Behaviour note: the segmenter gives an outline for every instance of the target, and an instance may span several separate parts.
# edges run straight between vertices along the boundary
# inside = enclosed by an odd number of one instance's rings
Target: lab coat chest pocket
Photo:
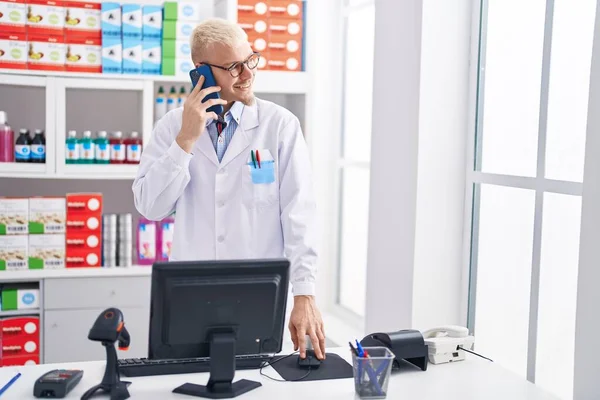
[[[278,186],[276,168],[273,158],[270,151],[266,149],[258,149],[258,160],[254,149],[254,158],[249,153],[246,163],[242,168],[242,199],[245,205],[249,208],[262,208],[270,206],[277,203],[278,193]]]

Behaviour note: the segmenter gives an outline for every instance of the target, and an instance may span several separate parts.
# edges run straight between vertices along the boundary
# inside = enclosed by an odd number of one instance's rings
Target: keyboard
[[[201,358],[181,359],[164,359],[160,360],[143,358],[118,359],[118,367],[120,374],[129,377],[136,377],[157,375],[180,374],[206,372],[210,372],[210,357],[205,357]],[[240,355],[236,356],[236,370],[253,369],[258,369],[273,356],[259,354],[257,355]]]

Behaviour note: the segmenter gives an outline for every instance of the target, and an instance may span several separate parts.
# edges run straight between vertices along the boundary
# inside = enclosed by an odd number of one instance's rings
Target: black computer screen
[[[282,259],[270,260],[206,261],[194,261],[159,263],[154,264],[152,274],[149,358],[163,359],[209,357],[211,335],[223,331],[234,331],[236,336],[235,355],[275,353],[281,351],[289,280],[289,261]]]

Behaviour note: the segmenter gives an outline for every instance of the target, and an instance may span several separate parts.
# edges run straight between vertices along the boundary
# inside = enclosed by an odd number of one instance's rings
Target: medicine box
[[[19,366],[38,365],[40,362],[40,358],[39,354],[33,354],[20,357],[7,357],[4,359],[0,359],[1,366]]]
[[[238,18],[250,16],[251,17],[268,17],[269,13],[269,6],[267,5],[267,1],[273,1],[271,0],[237,0],[237,14]]]
[[[192,69],[194,69],[194,66],[190,58],[167,58],[163,57],[161,66],[162,70],[162,75],[168,75],[173,76],[175,75],[184,77],[185,76],[189,78],[189,74]]]
[[[191,49],[189,41],[181,40],[167,39],[163,39],[162,44],[162,53],[164,58],[186,58],[191,59]]]
[[[305,2],[301,0],[268,0],[268,13],[269,17],[295,19],[303,19],[304,10],[303,10]]]
[[[142,44],[142,73],[146,74],[161,75],[161,65],[162,59],[161,42],[158,40],[147,40],[145,39]]]
[[[0,271],[5,270],[24,270],[28,269],[28,235],[12,235],[10,236],[0,236]]]
[[[3,338],[25,337],[35,335],[39,336],[40,329],[39,322],[39,317],[35,316],[26,316],[22,317],[11,317],[0,319],[0,326],[2,329],[0,336]]]
[[[66,37],[66,71],[87,72],[102,72],[102,42],[101,38],[93,37],[88,37],[77,35],[68,35]]]
[[[157,258],[157,226],[156,222],[142,218],[138,221],[137,242],[137,261],[139,265],[152,265]]]
[[[0,32],[21,33],[26,33],[26,15],[27,9],[25,0],[14,0],[12,1],[0,1]]]
[[[65,29],[67,34],[75,34],[82,35],[88,38],[101,38],[101,4],[98,2],[80,1],[68,0],[65,3]]]
[[[21,235],[29,233],[28,232],[29,198],[0,198],[0,235]]]
[[[64,35],[48,35],[38,34],[36,35],[28,35],[29,41],[28,45],[29,49],[28,54],[28,68],[34,70],[65,71],[65,61],[66,49]]]
[[[161,6],[145,5],[142,9],[142,36],[144,40],[149,39],[155,39],[159,40],[162,36],[162,32],[163,10]]]
[[[142,70],[142,42],[140,38],[127,38],[123,37],[123,74],[141,74]]]
[[[180,40],[189,42],[195,25],[194,23],[183,21],[163,21],[163,39],[169,39]]]
[[[79,214],[79,215],[92,214],[98,216],[102,215],[103,201],[103,197],[102,193],[70,193],[66,195],[67,214],[67,218],[72,215]]]
[[[93,214],[83,215],[76,214],[74,215],[69,215],[67,218],[67,237],[69,237],[71,233],[100,232],[101,230],[101,223],[99,215],[91,215]]]
[[[101,238],[100,233],[91,233],[85,232],[79,233],[68,233],[66,240],[66,247],[69,249],[75,249],[90,250],[94,251],[102,247]]]
[[[29,234],[42,234],[65,233],[66,229],[66,201],[64,197],[55,198],[49,197],[34,197],[29,199]]]
[[[122,74],[122,42],[120,37],[103,36],[102,41],[102,73],[109,73]]]
[[[33,335],[29,336],[19,336],[12,338],[3,339],[1,344],[2,346],[3,366],[6,359],[10,363],[10,359],[19,358],[30,355],[39,355],[39,335]]]
[[[26,24],[28,34],[57,35],[62,35],[65,27],[65,12],[64,1],[54,0],[27,0]]]
[[[142,35],[142,9],[141,5],[137,4],[122,4],[122,33],[123,39],[128,38],[134,38],[141,39]]]
[[[186,21],[197,22],[208,15],[202,15],[203,7],[202,5],[203,1],[188,1],[185,0],[181,1],[168,1],[164,3],[164,21]],[[208,4],[208,1],[204,2]]]
[[[122,16],[121,7],[120,3],[116,2],[102,2],[101,7],[101,33],[103,38],[110,37],[121,38],[122,30]]]
[[[27,42],[25,33],[11,33],[0,31],[0,68],[17,69],[27,69]]]
[[[29,269],[58,269],[65,268],[65,234],[55,234],[53,235],[30,235],[29,240]]]
[[[21,288],[17,287],[12,288],[10,287],[2,288],[2,311],[29,309],[39,309],[39,288],[25,287]],[[4,320],[3,327],[3,341],[6,337],[6,334],[9,328]]]
[[[101,250],[99,246],[97,249],[83,249],[68,247],[66,250],[66,268],[91,267],[101,267]]]
[[[302,60],[295,56],[291,55],[280,54],[269,52],[269,58],[267,61],[267,66],[269,70],[290,71],[300,71],[302,68]]]

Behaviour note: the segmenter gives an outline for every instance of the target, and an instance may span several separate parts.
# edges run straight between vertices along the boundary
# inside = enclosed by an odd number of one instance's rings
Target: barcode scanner
[[[130,344],[130,336],[125,326],[123,314],[118,308],[108,308],[101,313],[97,318],[88,335],[88,339],[94,341],[99,341],[106,348],[107,362],[104,376],[101,383],[89,389],[80,399],[85,400],[91,398],[97,390],[101,390],[110,394],[111,400],[120,400],[130,398],[127,387],[131,382],[120,381],[119,372],[117,366],[117,356],[115,348],[115,342],[118,342],[118,346],[120,350],[127,350]]]

